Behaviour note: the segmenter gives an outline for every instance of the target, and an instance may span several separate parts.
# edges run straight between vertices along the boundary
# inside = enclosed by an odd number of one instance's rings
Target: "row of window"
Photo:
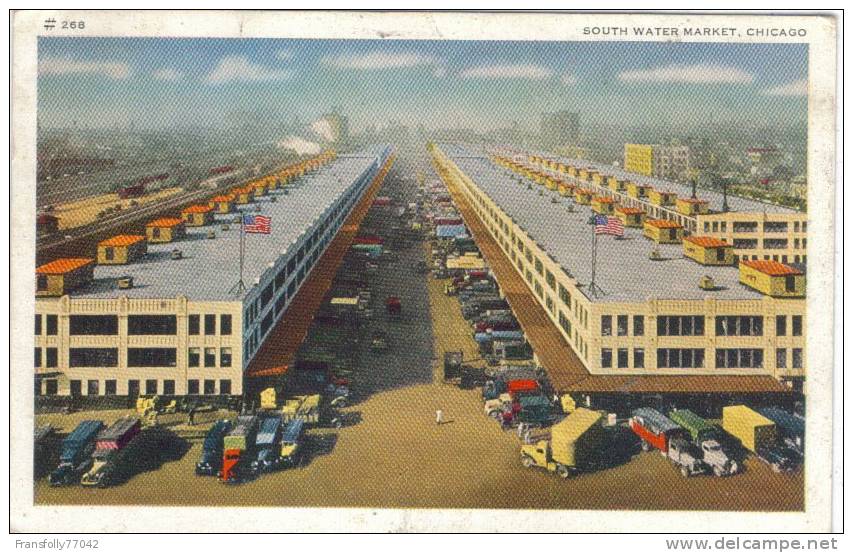
[[[764,353],[762,349],[756,348],[716,348],[715,353],[715,368],[763,368],[764,362]],[[658,348],[657,353],[657,368],[703,368],[705,363],[705,350],[701,348]],[[615,368],[645,368],[645,352],[643,348],[633,348],[633,364],[629,366],[629,348],[618,348],[616,351]],[[803,348],[792,348],[790,357],[792,369],[803,369]],[[613,348],[601,348],[601,368],[614,368]],[[788,350],[780,347],[776,352],[776,368],[788,368]]]
[[[127,335],[177,335],[177,315],[128,315],[127,320]],[[72,315],[68,317],[70,335],[118,335],[118,315]],[[187,331],[189,335],[197,335],[201,334],[202,315],[192,314],[187,317]],[[204,314],[203,319],[204,335],[217,335],[217,314]],[[232,315],[223,313],[219,318],[219,335],[232,335]],[[48,335],[56,335],[58,331],[58,321],[56,315],[46,315],[44,332]],[[42,331],[42,315],[38,314],[35,317],[35,334],[39,335]]]
[[[69,366],[73,368],[100,367],[117,367],[119,362],[118,348],[69,348]],[[177,350],[173,348],[127,348],[127,367],[175,367],[177,363]],[[232,367],[232,348],[219,348],[219,362],[217,366],[217,348],[204,348],[203,357],[201,348],[188,348],[188,367],[200,367],[203,358],[203,367]],[[34,349],[34,364],[36,368],[41,368],[44,362],[44,368],[56,368],[58,364],[58,351],[56,347],[38,348]]]
[[[273,307],[262,318],[259,327],[249,333],[244,345],[246,359],[250,358],[261,345],[262,339],[272,328],[276,320],[284,311],[288,299],[293,297],[299,286],[330,242],[334,233],[343,223],[346,216],[357,199],[358,193],[369,180],[363,176],[358,184],[343,196],[343,200],[316,229],[296,253],[278,272],[272,281],[267,284],[255,301],[247,306],[244,318],[244,324],[246,331],[254,324],[270,303],[274,301]],[[291,282],[284,288],[289,278]],[[290,277],[296,272],[295,279]]]
[[[757,232],[759,223],[755,221],[735,221],[733,224],[733,232],[738,233],[748,233]],[[788,223],[783,221],[765,221],[763,224],[763,231],[769,233],[783,233],[788,231]],[[713,223],[705,222],[704,227],[705,232],[726,232],[726,222]],[[807,232],[807,221],[793,221],[793,228],[794,232]]]
[[[231,395],[232,391],[231,379],[220,379],[217,393],[217,382],[213,379],[206,379],[202,381],[190,378],[187,382],[187,395]],[[117,395],[117,380],[113,379],[102,380],[91,379],[85,380],[87,395],[92,396],[102,395],[101,381],[103,383],[103,395],[108,396]],[[160,385],[160,381],[156,379],[146,379],[144,383],[144,394],[149,395],[163,394],[167,396],[175,395],[175,380],[169,379],[162,380],[162,389]],[[58,381],[54,379],[45,379],[43,388],[40,381],[36,381],[35,395],[46,395],[50,396],[58,394]],[[72,378],[69,382],[71,396],[81,396],[84,381]],[[128,396],[139,396],[140,390],[140,380],[128,380]]]
[[[699,315],[658,315],[657,320],[657,336],[699,336],[704,335],[704,317]],[[715,335],[720,336],[763,336],[763,316],[738,316],[715,316]],[[616,324],[615,335],[620,336],[628,336],[629,326],[629,315],[615,315]],[[601,315],[601,336],[614,336],[614,315]],[[779,314],[776,318],[776,336],[786,336],[788,331],[788,316]],[[644,316],[635,314],[632,319],[633,336],[644,336]],[[791,315],[791,336],[801,336],[803,329],[802,315]]]

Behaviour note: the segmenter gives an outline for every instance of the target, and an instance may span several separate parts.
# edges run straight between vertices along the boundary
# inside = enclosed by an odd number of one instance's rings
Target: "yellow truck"
[[[567,417],[552,427],[550,440],[541,440],[534,444],[524,444],[521,449],[521,461],[523,466],[530,468],[534,467],[543,468],[555,473],[562,478],[567,478],[575,473],[592,468],[601,457],[601,452],[605,439],[605,432],[602,421],[603,413],[582,408],[578,408]]]
[[[793,470],[799,465],[802,459],[797,452],[781,443],[777,431],[776,424],[770,419],[743,404],[723,407],[722,428],[739,441],[744,448],[753,453],[760,459],[769,465],[774,472],[785,472]]]

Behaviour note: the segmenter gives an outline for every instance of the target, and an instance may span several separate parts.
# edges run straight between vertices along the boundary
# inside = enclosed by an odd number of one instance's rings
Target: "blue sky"
[[[65,126],[75,121],[86,127],[112,126],[129,123],[151,128],[189,125],[218,126],[247,112],[259,117],[310,120],[337,105],[356,128],[393,119],[409,124],[424,124],[427,128],[468,127],[487,129],[508,125],[513,120],[533,129],[541,112],[567,108],[582,113],[584,122],[631,125],[718,122],[771,125],[779,122],[806,123],[807,46],[803,45],[610,42],[540,42],[216,39],[39,38],[39,116],[42,126]]]

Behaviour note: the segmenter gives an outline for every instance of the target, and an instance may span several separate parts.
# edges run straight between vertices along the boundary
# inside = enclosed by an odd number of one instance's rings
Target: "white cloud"
[[[325,57],[320,61],[325,65],[337,68],[367,70],[398,68],[405,68],[436,64],[437,60],[432,56],[411,52],[390,52],[375,51],[362,54],[347,54]]]
[[[183,77],[182,73],[172,68],[163,68],[153,72],[152,76],[155,80],[162,81],[180,81]]]
[[[285,49],[276,51],[275,58],[282,61],[286,61],[292,59],[294,55],[293,51]]]
[[[335,134],[330,122],[327,119],[323,118],[313,122],[310,126],[314,133],[327,142],[333,142],[335,139]]]
[[[460,77],[466,79],[517,79],[540,80],[547,79],[553,75],[553,71],[543,66],[532,64],[499,64],[495,65],[487,65],[472,67],[464,70],[460,73]]]
[[[85,61],[73,60],[69,58],[46,58],[39,61],[38,68],[39,75],[62,75],[81,74],[98,75],[112,79],[119,80],[128,78],[132,72],[128,64],[123,62],[103,61]]]
[[[806,79],[799,80],[767,89],[762,92],[765,95],[770,96],[791,97],[808,95],[808,83]]]
[[[563,85],[570,86],[575,84],[578,82],[576,77],[570,73],[565,73],[560,77],[560,81]]]
[[[751,83],[754,79],[753,75],[738,68],[715,64],[680,65],[676,64],[654,68],[620,72],[618,76],[619,81],[633,83],[676,83],[709,84],[719,83],[742,84]]]
[[[274,69],[250,62],[245,56],[228,56],[220,60],[218,64],[213,70],[205,79],[209,84],[216,84],[225,83],[233,81],[242,82],[251,82],[272,81],[288,79],[292,76],[292,72],[288,70],[284,70]]]

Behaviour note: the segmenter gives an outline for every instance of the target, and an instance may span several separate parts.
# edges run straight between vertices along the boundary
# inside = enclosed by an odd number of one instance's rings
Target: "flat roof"
[[[142,235],[127,235],[123,234],[121,235],[117,235],[99,242],[98,246],[115,247],[128,246],[146,240],[146,237]]]
[[[692,188],[689,184],[678,183],[662,179],[629,172],[619,167],[589,161],[558,156],[550,153],[538,151],[526,152],[526,155],[534,155],[573,167],[596,171],[606,176],[613,176],[619,179],[650,186],[658,190],[675,193],[680,198],[692,198]],[[730,212],[769,213],[805,213],[791,208],[740,196],[729,193],[726,198]],[[708,202],[709,209],[713,212],[721,212],[723,203],[723,193],[703,188],[697,188],[697,197]],[[512,154],[508,153],[502,154],[512,158]]]
[[[235,213],[214,215],[214,224],[198,227],[187,227],[185,238],[167,243],[149,244],[147,254],[136,262],[125,265],[104,265],[95,267],[93,281],[70,292],[71,298],[114,298],[122,296],[133,298],[172,298],[182,295],[193,301],[240,301],[246,292],[238,295],[230,292],[239,279],[240,211],[271,217],[271,234],[245,234],[243,281],[250,291],[253,284],[277,259],[297,242],[300,237],[356,180],[381,158],[384,147],[375,146],[350,155],[341,155],[315,172],[302,177],[284,187],[239,208]],[[133,276],[133,288],[119,289],[115,280],[124,276]],[[176,248],[182,251],[181,259],[173,260],[170,253]],[[224,232],[220,226],[229,222],[229,230]],[[215,233],[215,239],[207,239],[209,230]],[[260,206],[262,211],[254,212],[255,206]]]
[[[738,269],[733,266],[704,266],[684,256],[682,244],[658,244],[643,237],[641,229],[625,228],[623,239],[600,235],[597,240],[596,285],[604,292],[593,296],[588,289],[592,272],[593,231],[589,222],[593,212],[590,206],[579,205],[540,185],[529,189],[518,182],[515,174],[494,164],[484,155],[477,155],[462,147],[451,145],[440,145],[444,152],[510,217],[581,286],[581,290],[590,300],[600,302],[636,302],[654,299],[676,299],[699,300],[709,297],[722,300],[755,300],[764,297],[761,293],[740,283]],[[710,276],[717,287],[713,290],[700,289],[699,283],[703,276]],[[652,261],[648,255],[656,248],[662,259]],[[574,212],[568,212],[568,205],[573,205]]]
[[[75,270],[93,263],[95,259],[87,258],[60,258],[42,265],[36,268],[36,273],[39,274],[53,275],[64,274]]]

